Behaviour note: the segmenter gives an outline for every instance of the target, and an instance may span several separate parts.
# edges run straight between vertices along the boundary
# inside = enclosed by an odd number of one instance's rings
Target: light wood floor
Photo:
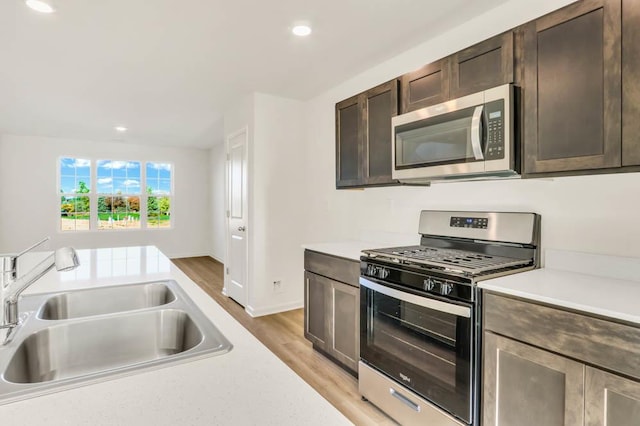
[[[305,339],[303,333],[303,310],[299,309],[282,313],[254,318],[248,315],[241,306],[222,294],[223,282],[223,265],[209,257],[196,257],[192,258],[173,259],[174,263],[190,278],[202,288],[219,304],[320,394],[356,425],[394,425],[393,421],[372,405],[361,400],[358,390],[356,379],[313,349],[310,342]]]

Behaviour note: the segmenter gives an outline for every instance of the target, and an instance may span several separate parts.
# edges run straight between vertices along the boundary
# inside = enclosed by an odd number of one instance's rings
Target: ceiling
[[[22,135],[74,138],[100,141],[117,140],[133,143],[206,148],[222,140],[222,113],[236,98],[255,91],[303,100],[308,99],[355,75],[507,0],[324,0],[226,0],[53,0],[58,11],[45,16],[28,9],[22,0],[1,0],[0,5],[0,133]],[[298,21],[307,21],[314,27],[311,36],[299,39],[290,33],[291,26]],[[130,129],[124,136],[115,133],[116,124]]]

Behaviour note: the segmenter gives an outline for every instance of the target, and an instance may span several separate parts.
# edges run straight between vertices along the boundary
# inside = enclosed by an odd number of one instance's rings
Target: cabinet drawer
[[[640,378],[640,340],[640,328],[576,313],[485,292],[484,301],[484,329],[488,330],[598,366],[636,378]]]
[[[305,250],[304,265],[305,270],[357,287],[359,287],[360,263],[356,261],[334,256],[308,250]]]

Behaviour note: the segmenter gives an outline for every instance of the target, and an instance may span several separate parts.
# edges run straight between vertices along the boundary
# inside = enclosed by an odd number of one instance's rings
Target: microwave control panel
[[[485,160],[496,160],[505,158],[505,136],[504,121],[505,115],[504,100],[499,100],[485,104],[485,112],[487,120],[487,135],[485,151]]]

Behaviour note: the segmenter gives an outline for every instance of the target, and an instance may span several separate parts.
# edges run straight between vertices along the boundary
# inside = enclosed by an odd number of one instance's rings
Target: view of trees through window
[[[140,215],[141,171],[140,162],[100,160],[97,164],[97,190],[98,194],[97,203],[98,229],[141,228]]]
[[[64,231],[154,228],[171,228],[172,167],[169,163],[147,162],[143,174],[141,161],[129,161],[99,160],[93,164],[90,160],[71,158],[61,158],[59,167],[61,204],[60,205],[61,216],[60,229]],[[95,175],[92,174],[92,165],[95,165]]]
[[[91,164],[89,160],[73,158],[62,158],[60,161],[60,193],[61,231],[69,231],[90,230],[90,208]]]

